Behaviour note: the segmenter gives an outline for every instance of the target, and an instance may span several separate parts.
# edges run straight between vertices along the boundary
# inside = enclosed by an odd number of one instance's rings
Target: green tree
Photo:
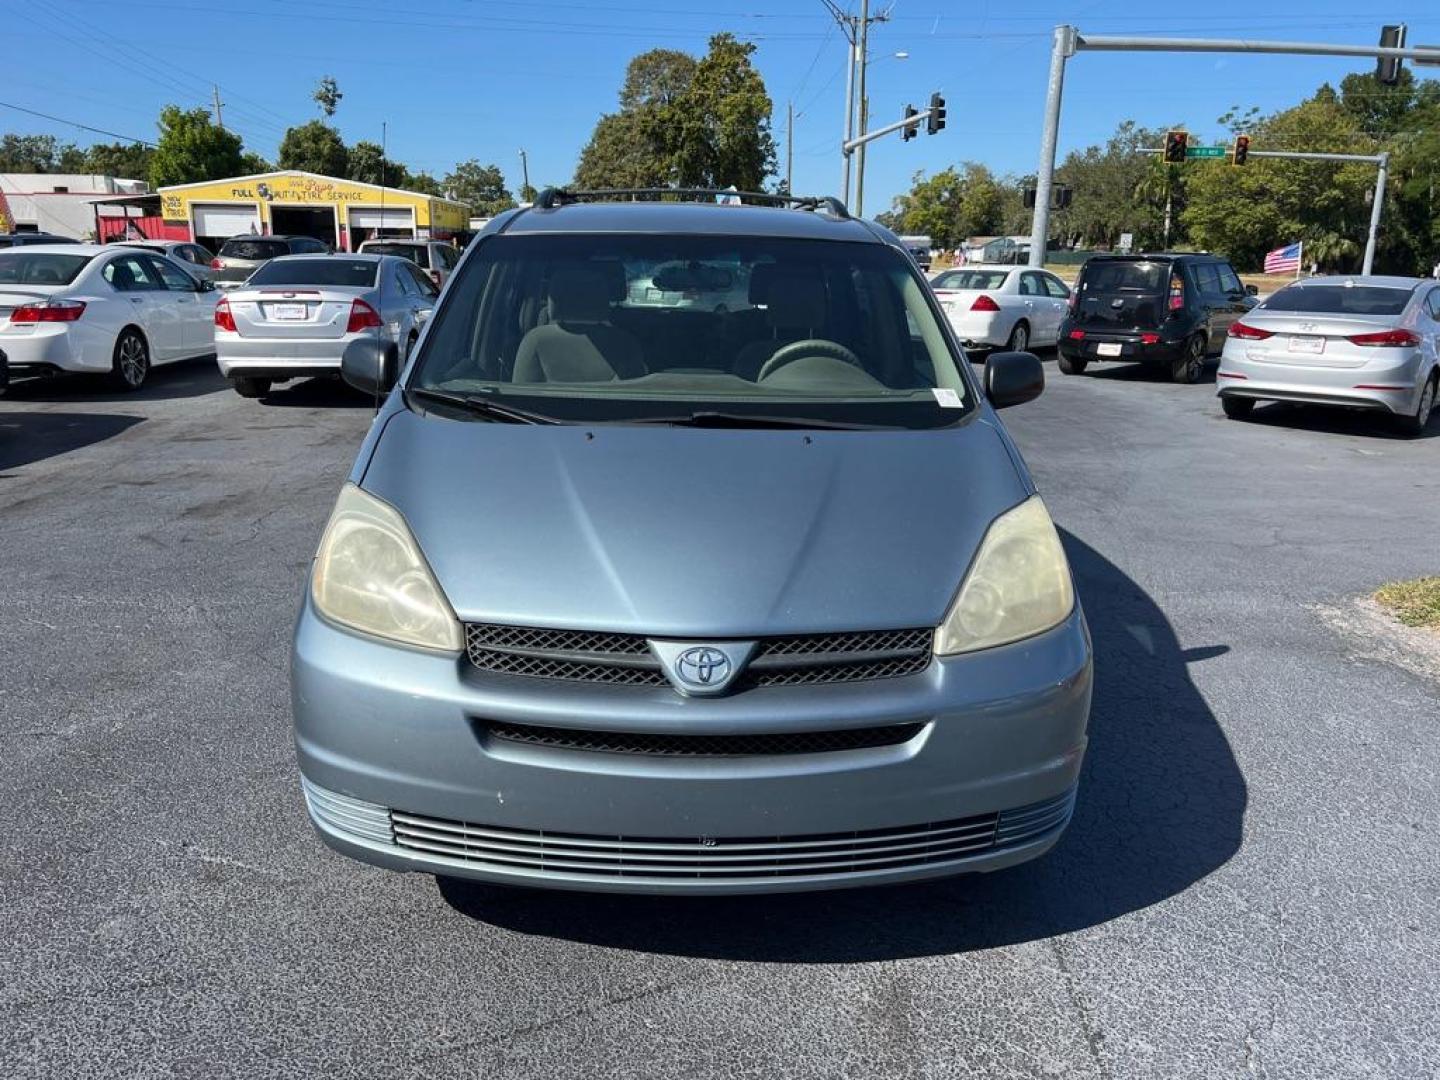
[[[295,169],[333,177],[345,177],[349,166],[349,154],[336,128],[317,120],[288,129],[280,143],[278,164],[281,169]]]
[[[85,171],[90,173],[125,178],[145,179],[149,177],[151,164],[155,153],[154,149],[138,143],[118,143],[94,144],[85,151]]]
[[[967,162],[926,177],[923,172],[915,174],[910,192],[896,198],[889,219],[898,231],[908,234],[928,235],[934,245],[943,248],[954,248],[970,236],[996,234],[1004,223],[1006,193],[1003,186],[985,165]]]
[[[254,175],[273,171],[274,167],[271,162],[258,153],[251,151],[247,151],[242,154],[241,163],[242,175]]]
[[[238,136],[213,124],[208,110],[201,108],[185,110],[169,104],[161,112],[159,119],[160,137],[150,161],[149,181],[155,187],[219,179],[240,174],[243,169],[242,142]]]
[[[59,149],[55,137],[47,135],[27,135],[5,134],[0,141],[0,172],[29,173],[56,172],[59,154]]]
[[[620,94],[620,111],[602,116],[579,158],[576,185],[588,188],[666,186],[734,187],[756,191],[774,171],[775,155],[770,123],[772,105],[763,81],[751,60],[756,47],[724,33],[711,38],[706,56],[699,60],[674,50],[652,50],[631,60]]]
[[[1157,247],[1164,233],[1164,198],[1154,202],[1137,196],[1137,191],[1148,191],[1146,173],[1154,167],[1148,156],[1140,152],[1143,148],[1159,146],[1164,131],[1139,127],[1133,120],[1120,124],[1104,145],[1094,145],[1069,153],[1056,171],[1056,181],[1069,185],[1073,194],[1070,208],[1052,215],[1052,230],[1068,246],[1113,247],[1123,232],[1132,232],[1140,245]],[[1173,204],[1183,197],[1183,187],[1172,187],[1167,200]]]
[[[491,216],[516,205],[511,192],[506,188],[503,175],[496,164],[482,165],[478,160],[472,159],[458,164],[444,179],[443,187],[455,199],[470,206],[473,213],[479,216]]]
[[[1367,193],[1374,185],[1373,165],[1254,158],[1242,169],[1223,162],[1196,162],[1186,165],[1187,201],[1181,216],[1195,245],[1230,256],[1240,269],[1259,269],[1265,251],[1303,239],[1307,254],[1331,270],[1352,268],[1369,224]],[[1323,88],[1313,99],[1259,121],[1251,130],[1254,147],[1349,153],[1374,153],[1376,143],[1362,131],[1354,115]]]
[[[327,75],[321,79],[312,95],[313,99],[327,119],[332,118],[337,110],[340,101],[344,95],[339,89],[336,81],[333,76]]]
[[[444,192],[442,185],[434,176],[424,171],[409,175],[408,182],[404,185],[408,190],[434,196],[442,196]]]

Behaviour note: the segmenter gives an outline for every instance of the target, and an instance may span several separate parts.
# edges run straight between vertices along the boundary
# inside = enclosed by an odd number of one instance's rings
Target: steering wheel
[[[861,363],[857,355],[846,347],[836,342],[824,339],[804,339],[786,345],[777,350],[762,366],[756,378],[756,382],[764,380],[781,368],[803,357],[812,356],[821,356],[839,360],[863,370]]]

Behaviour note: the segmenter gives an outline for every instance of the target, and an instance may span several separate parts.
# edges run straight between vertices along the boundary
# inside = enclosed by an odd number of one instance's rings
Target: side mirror
[[[216,286],[214,281],[210,279],[199,279],[198,284],[198,292],[211,292],[216,291]]]
[[[993,354],[987,359],[984,370],[984,386],[986,395],[994,408],[998,409],[1026,403],[1039,396],[1044,388],[1044,369],[1038,357],[1028,352],[1001,352]]]
[[[341,376],[346,383],[365,394],[372,396],[381,396],[388,393],[398,379],[399,371],[398,349],[395,344],[362,337],[346,347],[341,359]]]
[[[1248,296],[1254,297],[1259,295],[1259,290],[1257,285],[1253,284],[1246,284],[1244,287],[1245,294]]]

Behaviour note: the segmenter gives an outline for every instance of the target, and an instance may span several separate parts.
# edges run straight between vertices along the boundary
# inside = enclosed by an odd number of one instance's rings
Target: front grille
[[[629,634],[473,623],[466,626],[467,654],[472,665],[482,671],[536,678],[628,686],[663,686],[669,683],[645,636]],[[930,664],[933,630],[928,628],[784,636],[761,639],[747,669],[736,682],[734,689],[843,682],[892,678],[919,673]]]
[[[701,757],[812,754],[898,745],[909,741],[922,731],[923,724],[913,723],[841,730],[723,735],[719,734],[678,734],[599,731],[547,727],[492,721],[481,726],[486,737],[498,741],[550,748],[610,753],[677,757],[688,756]]]
[[[623,837],[497,827],[391,811],[396,845],[476,867],[523,873],[583,878],[672,880],[697,879],[732,881],[762,878],[828,877],[887,871],[950,862],[1023,844],[1061,827],[1069,818],[1075,797],[1073,789],[1056,798],[1010,811],[894,828],[781,837]]]

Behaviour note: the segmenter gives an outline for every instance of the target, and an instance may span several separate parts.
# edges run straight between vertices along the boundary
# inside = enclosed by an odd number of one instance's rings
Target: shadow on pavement
[[[2,400],[21,402],[101,402],[130,403],[198,397],[229,389],[229,383],[220,374],[212,355],[153,367],[140,391],[130,392],[118,391],[109,387],[103,377],[73,374],[14,379]]]
[[[1313,406],[1278,402],[1258,405],[1244,423],[1279,429],[1283,428],[1329,435],[1349,435],[1357,437],[1413,441],[1440,437],[1440,411],[1435,412],[1423,435],[1410,436],[1398,431],[1389,414],[1372,410]]]
[[[59,455],[108,439],[143,421],[144,417],[113,414],[0,411],[0,471],[18,467]]]
[[[338,378],[313,378],[277,386],[259,402],[264,405],[275,407],[375,408],[375,402],[351,387]]]
[[[814,963],[872,961],[962,952],[1042,939],[1100,924],[1173,897],[1226,863],[1240,847],[1247,787],[1220,726],[1190,679],[1187,666],[1229,651],[1223,644],[1181,651],[1168,620],[1146,592],[1097,552],[1063,533],[1094,639],[1096,674],[1088,753],[1074,820],[1059,843],[1048,855],[1015,869],[904,887],[762,897],[658,898],[498,888],[439,878],[440,893],[453,908],[481,922],[519,932],[623,949],[733,960]]]
[[[1168,365],[1141,363],[1128,363],[1110,364],[1098,367],[1092,364],[1080,378],[1096,378],[1106,380],[1170,384],[1181,390],[1196,386],[1215,385],[1219,359],[1212,358],[1207,361],[1200,377],[1195,384],[1174,383]]]

